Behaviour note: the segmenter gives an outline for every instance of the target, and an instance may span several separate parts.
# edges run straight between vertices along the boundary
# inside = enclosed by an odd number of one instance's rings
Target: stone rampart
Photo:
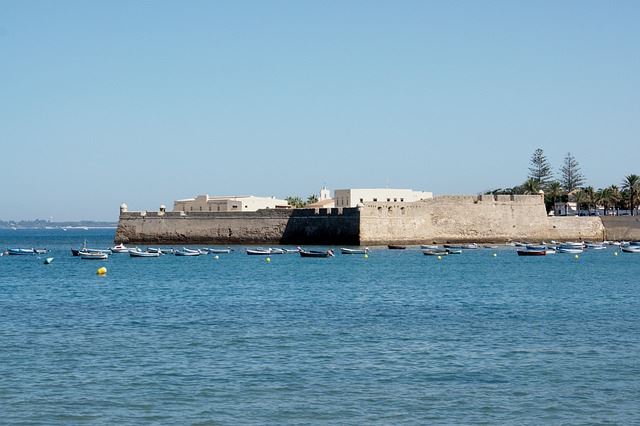
[[[605,239],[615,241],[620,241],[624,240],[628,241],[633,240],[640,240],[640,217],[636,216],[604,216],[601,218],[605,228]]]
[[[147,212],[122,212],[115,238],[115,242],[134,243],[177,244],[187,243],[202,244],[328,244],[332,243],[359,244],[359,213],[357,209],[299,209],[291,210],[267,209],[254,212],[173,212],[169,213]]]
[[[410,244],[456,242],[497,242],[513,240],[523,240],[540,241],[545,240],[602,239],[603,233],[602,223],[594,218],[579,218],[570,221],[564,220],[574,218],[551,218],[547,216],[542,196],[500,196],[485,195],[476,197],[462,196],[443,196],[414,203],[368,203],[361,208],[360,243],[366,245],[395,243]]]

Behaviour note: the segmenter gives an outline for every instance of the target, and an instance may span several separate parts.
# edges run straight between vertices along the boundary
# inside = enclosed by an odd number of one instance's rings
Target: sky
[[[0,220],[34,219],[71,220],[117,220],[119,205],[125,201],[131,210],[156,210],[161,203],[172,209],[173,200],[207,193],[211,195],[307,196],[326,186],[331,189],[388,187],[409,188],[443,194],[473,194],[524,182],[532,152],[541,147],[556,171],[568,151],[576,157],[589,184],[597,188],[620,183],[626,174],[640,174],[640,24],[640,1],[337,1],[66,1],[0,0]]]

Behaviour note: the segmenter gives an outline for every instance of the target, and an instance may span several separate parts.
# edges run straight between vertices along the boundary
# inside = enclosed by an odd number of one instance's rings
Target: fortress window
[[[402,198],[399,200],[402,202],[404,202],[404,199]]]
[[[377,202],[377,198],[373,198],[373,202]]]
[[[360,198],[360,203],[363,203],[363,198]]]
[[[237,209],[238,206],[237,205],[233,205],[232,207],[233,209]]]
[[[392,200],[389,198],[387,198],[387,202],[390,202]]]
[[[397,198],[394,198],[394,202],[397,202]]]

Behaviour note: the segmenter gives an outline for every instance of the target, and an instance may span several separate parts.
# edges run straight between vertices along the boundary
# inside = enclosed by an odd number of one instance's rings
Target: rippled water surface
[[[0,256],[0,409],[3,423],[208,424],[562,424],[635,423],[640,417],[640,255],[613,254],[614,250],[537,258],[519,258],[511,248],[473,250],[439,260],[414,250],[394,251],[373,248],[367,260],[361,255],[338,255],[331,259],[303,259],[296,255],[273,255],[269,264],[260,256],[248,256],[240,249],[230,255],[139,259],[116,253],[107,261],[90,261],[72,257],[69,249],[86,239],[91,247],[106,248],[112,244],[113,230],[0,230],[0,247],[50,247],[55,261],[44,266],[42,256]],[[100,265],[109,268],[104,278],[94,274]]]

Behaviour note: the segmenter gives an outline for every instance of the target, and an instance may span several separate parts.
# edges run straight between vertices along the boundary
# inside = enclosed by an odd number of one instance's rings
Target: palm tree
[[[629,203],[632,217],[634,214],[634,209],[636,205],[636,198],[640,190],[640,175],[632,174],[625,177],[622,184],[622,189],[629,191]]]
[[[581,209],[581,205],[583,205],[587,203],[588,196],[585,194],[584,190],[579,190],[574,193],[575,200],[577,205],[576,207],[579,213]]]
[[[541,188],[540,187],[540,183],[534,178],[530,178],[526,180],[522,186],[522,191],[523,189],[524,194],[530,194],[528,195],[538,194]]]
[[[300,208],[304,206],[305,204],[303,200],[298,196],[290,196],[286,198],[285,199],[289,205],[293,206],[295,208]]]
[[[562,185],[557,181],[552,181],[547,187],[547,191],[548,191],[546,195],[548,198],[546,202],[550,201],[551,209],[555,211],[555,205],[558,200],[563,194]]]
[[[587,203],[587,207],[588,213],[589,215],[591,212],[591,206],[594,205],[595,207],[595,198],[596,200],[595,192],[594,188],[591,186],[587,186],[589,187],[585,187],[582,191],[584,193],[585,197],[585,202]]]
[[[312,194],[307,197],[307,200],[306,204],[312,204],[318,202],[318,197],[314,194]]]
[[[608,188],[611,206],[611,207],[616,209],[616,215],[619,214],[619,209],[620,203],[622,199],[622,196],[619,189],[616,185],[612,185]]]

